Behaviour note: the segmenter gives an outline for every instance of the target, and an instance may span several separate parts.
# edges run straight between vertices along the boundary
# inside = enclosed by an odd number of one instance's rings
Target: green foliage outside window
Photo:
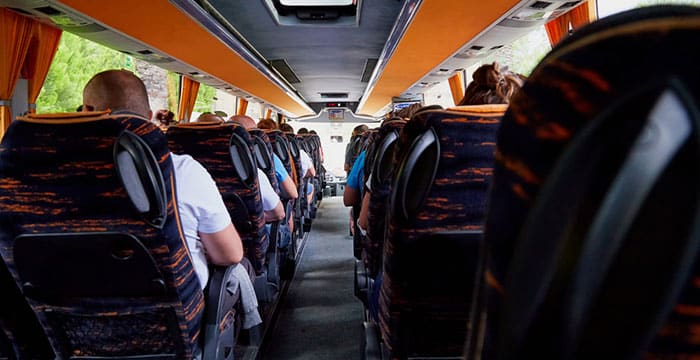
[[[48,74],[41,92],[37,100],[37,113],[74,111],[82,102],[82,90],[89,79],[98,72],[110,69],[125,69],[134,71],[133,61],[129,56],[64,31],[61,38],[59,47]]]

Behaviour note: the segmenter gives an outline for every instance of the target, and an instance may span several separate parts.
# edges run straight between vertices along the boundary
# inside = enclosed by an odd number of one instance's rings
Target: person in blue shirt
[[[348,176],[346,181],[346,185],[343,197],[344,206],[349,206],[360,205],[364,186],[364,170],[366,151],[362,150],[356,159]]]

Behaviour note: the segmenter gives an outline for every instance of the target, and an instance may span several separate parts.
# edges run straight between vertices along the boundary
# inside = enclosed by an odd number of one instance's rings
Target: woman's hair
[[[498,62],[493,63],[483,65],[476,70],[472,76],[473,80],[466,89],[464,98],[457,105],[505,104],[509,103],[511,98],[519,91],[523,84],[525,77],[519,74],[508,71],[500,71]]]

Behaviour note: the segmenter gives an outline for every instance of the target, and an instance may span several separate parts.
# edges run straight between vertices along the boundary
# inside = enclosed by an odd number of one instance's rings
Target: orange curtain
[[[193,80],[188,77],[183,77],[182,80],[180,99],[178,109],[178,119],[182,122],[189,122],[192,113],[194,108],[200,84],[196,81]]]
[[[0,123],[0,138],[4,135],[5,131],[12,120],[12,115],[10,107],[13,91],[20,74],[31,40],[33,33],[34,20],[17,14],[5,8],[0,8]]]
[[[464,78],[463,71],[459,71],[449,78],[448,82],[450,87],[453,100],[455,105],[459,104],[463,97],[465,92],[464,83]]]
[[[62,30],[42,23],[37,22],[34,28],[34,36],[29,48],[22,72],[22,76],[28,80],[28,92],[29,112],[36,113],[36,100],[39,95],[58,47],[60,39],[62,34]]]
[[[553,46],[568,35],[569,28],[576,29],[596,19],[596,6],[595,1],[590,0],[580,4],[569,12],[547,23],[545,26],[550,43]]]
[[[237,115],[245,115],[247,110],[248,102],[246,99],[238,97]]]
[[[267,119],[270,119],[272,114],[272,110],[268,108],[267,110],[266,108],[265,117],[263,118]]]

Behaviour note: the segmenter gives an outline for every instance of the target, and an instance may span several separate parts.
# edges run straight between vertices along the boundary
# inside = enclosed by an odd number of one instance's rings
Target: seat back
[[[178,125],[170,127],[167,134],[169,145],[173,153],[190,155],[204,166],[215,181],[243,243],[245,256],[249,259],[258,274],[263,273],[268,242],[261,198],[257,176],[257,164],[254,153],[254,142],[247,130],[238,124],[228,123],[223,124],[199,122]]]
[[[386,222],[386,213],[388,197],[391,187],[394,171],[395,146],[401,131],[406,123],[404,119],[394,119],[383,123],[378,132],[377,138],[367,156],[366,162],[370,162],[368,174],[372,174],[371,182],[370,203],[368,213],[368,227],[364,247],[364,260],[369,277],[374,278],[381,268],[382,255]]]
[[[71,114],[33,115],[13,121],[0,145],[0,253],[5,266],[41,324],[58,358],[147,356],[165,358],[191,358],[199,337],[203,305],[203,295],[179,224],[175,195],[173,167],[164,133],[147,120],[136,116],[99,113],[75,113]]]
[[[466,332],[472,292],[472,286],[478,265],[481,242],[482,224],[486,211],[487,190],[491,179],[496,135],[506,105],[483,105],[450,110],[429,110],[417,113],[404,127],[396,145],[397,170],[390,196],[388,226],[384,246],[383,273],[380,294],[380,323],[382,336],[393,358],[420,357],[448,357],[461,355]]]
[[[286,135],[279,130],[265,130],[266,134],[270,141],[272,147],[272,151],[278,156],[285,167],[285,169],[292,178],[296,185],[296,170],[293,166],[293,159],[290,152],[289,146]]]
[[[538,66],[519,95],[514,98],[499,135],[495,172],[485,237],[490,253],[489,274],[488,355],[497,354],[499,358],[526,358],[534,356],[553,359],[693,357],[700,353],[698,342],[691,335],[698,323],[692,310],[698,306],[697,253],[700,242],[700,168],[700,115],[700,72],[697,67],[700,54],[686,50],[700,32],[700,8],[667,6],[638,9],[603,19],[580,30],[557,46]]]
[[[253,128],[255,129],[249,129],[248,131],[252,138],[254,145],[254,153],[258,166],[267,176],[273,188],[279,195],[279,186],[275,172],[274,161],[272,156],[273,152],[271,143],[269,138],[266,134],[264,130]]]

